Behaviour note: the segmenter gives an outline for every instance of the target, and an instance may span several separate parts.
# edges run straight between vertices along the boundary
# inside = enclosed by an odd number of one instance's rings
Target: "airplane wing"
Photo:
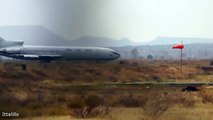
[[[42,59],[55,59],[53,60],[58,59],[64,57],[60,55],[39,55],[39,58]]]
[[[33,55],[35,54],[29,55],[30,54],[24,55],[25,54],[22,55],[18,54],[14,54],[10,56],[7,57],[12,57],[17,59],[32,60],[56,60],[61,58],[64,56],[58,55]]]

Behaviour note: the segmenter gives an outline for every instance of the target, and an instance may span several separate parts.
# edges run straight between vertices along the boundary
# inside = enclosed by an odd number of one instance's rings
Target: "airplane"
[[[108,61],[118,59],[120,56],[120,54],[113,50],[109,48],[95,47],[80,47],[60,46],[31,46],[23,45],[24,43],[24,41],[7,41],[2,38],[0,38],[0,56],[3,56],[15,59],[22,60],[33,60],[47,62],[55,61],[59,60],[66,61],[74,60],[87,61]]]

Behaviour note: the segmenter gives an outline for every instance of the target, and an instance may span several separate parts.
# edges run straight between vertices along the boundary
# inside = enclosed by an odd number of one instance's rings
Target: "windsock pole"
[[[174,49],[180,49],[181,53],[180,64],[181,73],[183,68],[182,67],[183,63],[182,65],[183,61],[183,49],[184,47],[183,42],[182,40],[181,44],[177,44],[172,47]]]
[[[181,63],[180,61],[181,65],[181,72],[183,72],[183,48],[185,47],[181,48]],[[182,46],[183,45],[183,41],[181,41]]]
[[[182,68],[183,64],[181,63],[183,63],[183,59],[182,58],[183,58],[183,54],[182,53],[183,49],[181,49],[181,60],[180,59],[181,67],[181,71],[182,73]]]

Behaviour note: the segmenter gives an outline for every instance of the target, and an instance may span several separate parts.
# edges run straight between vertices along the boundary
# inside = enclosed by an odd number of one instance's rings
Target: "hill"
[[[138,44],[126,38],[123,38],[119,40],[117,40],[109,38],[101,37],[85,36],[86,37],[82,37],[76,40],[70,41],[71,45],[78,46],[94,46],[109,47],[114,47],[129,46],[134,46]]]
[[[1,26],[0,29],[0,36],[5,39],[8,40],[24,40],[24,44],[27,45],[65,45],[69,44],[69,42],[63,38],[56,34],[41,26],[35,25],[28,25],[24,26]]]
[[[75,40],[67,40],[60,36],[56,34],[42,26],[36,25],[24,25],[20,26],[1,26],[0,29],[0,36],[5,39],[8,40],[24,40],[24,44],[27,45],[42,45],[47,46],[45,45],[59,46],[63,45],[68,46],[92,46],[107,47],[112,46],[116,47],[121,46],[136,45],[136,43],[135,43],[130,40],[126,38],[125,38],[118,40],[113,39],[109,38],[101,37],[96,37],[88,36],[80,37],[79,39]]]
[[[174,44],[181,43],[182,40],[184,44],[188,44],[201,43],[213,43],[213,39],[207,38],[194,38],[178,37],[157,37],[157,38],[145,44],[154,45],[163,45]]]

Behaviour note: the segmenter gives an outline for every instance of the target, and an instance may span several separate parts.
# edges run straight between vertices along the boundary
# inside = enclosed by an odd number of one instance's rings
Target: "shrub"
[[[126,107],[137,107],[142,106],[146,103],[147,99],[144,97],[138,96],[128,95],[130,96],[125,96],[121,97],[120,101],[118,102],[121,104]]]
[[[67,108],[74,109],[78,109],[83,107],[84,106],[82,101],[80,100],[73,100],[69,102],[67,106],[69,107]]]
[[[122,64],[126,65],[130,63],[129,62],[125,60],[118,61],[120,62],[118,63]]]
[[[65,102],[66,100],[67,99],[63,96],[57,96],[57,98],[56,98],[58,102]]]
[[[34,110],[36,110],[42,108],[42,104],[39,102],[35,102],[37,101],[33,102],[32,102],[27,105],[28,108]]]
[[[182,96],[182,98],[180,99],[183,106],[186,107],[194,107],[196,102],[195,98],[190,95],[185,95],[187,96]]]
[[[86,118],[95,117],[101,114],[105,111],[101,105],[103,103],[103,99],[101,97],[94,95],[89,95],[91,96],[86,96],[88,97],[81,99],[83,98],[79,99],[80,98],[70,101],[67,106],[70,111],[71,111],[71,115],[78,118]]]
[[[205,103],[213,103],[213,94],[206,91],[202,91],[200,94],[201,98],[202,98],[202,102]]]
[[[192,73],[188,73],[190,74],[187,74],[187,78],[189,79],[192,79],[196,77],[196,74]]]
[[[117,82],[117,78],[114,76],[109,76],[108,79],[108,81],[113,82]]]
[[[103,99],[101,97],[94,95],[90,95],[92,96],[88,96],[85,100],[86,107],[87,106],[91,108],[94,108],[102,104],[103,103]]]
[[[153,94],[155,95],[152,95],[143,107],[142,107],[144,111],[151,119],[155,120],[159,119],[160,116],[164,113],[172,106],[172,103],[169,98],[170,97],[166,97],[162,95]]]
[[[126,107],[138,107],[139,105],[139,101],[133,98],[127,97],[123,97],[120,101],[120,103]]]
[[[161,81],[161,78],[159,76],[153,75],[151,77],[152,80],[159,82]]]
[[[147,59],[153,59],[153,57],[150,53],[148,56],[147,54]]]
[[[213,61],[210,61],[210,65],[213,65]]]

